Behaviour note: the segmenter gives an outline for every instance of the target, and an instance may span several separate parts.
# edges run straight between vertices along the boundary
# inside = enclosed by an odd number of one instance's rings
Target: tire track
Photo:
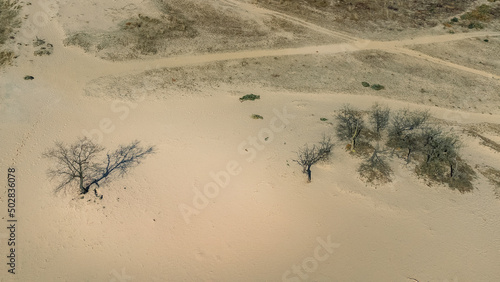
[[[500,80],[500,76],[490,73],[472,68],[457,64],[433,57],[420,52],[404,48],[393,48],[391,49],[387,49],[387,51],[406,55],[431,62],[439,65],[444,66],[471,73],[489,78],[493,78],[499,80]]]
[[[289,15],[283,13],[260,7],[250,4],[242,2],[235,0],[222,0],[226,3],[231,6],[240,8],[244,7],[248,11],[250,11],[264,15],[274,16],[307,28],[317,32],[341,39],[345,41],[357,41],[360,39],[341,32],[335,31],[321,27],[317,25]]]

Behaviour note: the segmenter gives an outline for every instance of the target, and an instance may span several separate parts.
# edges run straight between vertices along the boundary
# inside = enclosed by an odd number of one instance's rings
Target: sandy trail
[[[436,64],[448,67],[453,68],[489,78],[493,78],[499,80],[500,80],[500,76],[487,72],[483,71],[457,64],[445,61],[425,54],[420,52],[404,48],[392,48],[390,49],[386,49],[386,51],[391,52],[398,53],[410,56],[421,59],[423,59]]]
[[[403,47],[411,45],[440,43],[460,40],[477,37],[491,37],[500,36],[500,32],[474,32],[458,34],[449,34],[433,36],[424,36],[407,39],[388,41],[379,41],[367,40],[351,36],[342,32],[330,30],[295,17],[291,16],[237,0],[222,0],[224,4],[240,8],[254,14],[275,16],[305,27],[313,31],[318,32],[347,41],[346,43],[292,48],[252,50],[177,56],[175,57],[144,59],[120,62],[113,62],[104,60],[83,52],[80,48],[63,46],[62,42],[66,35],[60,22],[55,18],[44,28],[56,34],[52,41],[57,52],[52,55],[50,59],[45,58],[38,61],[36,68],[42,70],[38,75],[53,86],[62,85],[61,89],[71,89],[77,92],[81,91],[87,83],[97,78],[110,75],[117,76],[140,73],[150,69],[160,68],[179,67],[210,63],[221,61],[268,57],[274,57],[295,55],[351,53],[363,50],[380,50],[388,52],[401,54],[429,61],[433,63],[487,77],[499,79],[500,76],[438,59]],[[54,74],[62,70],[67,75],[67,79],[63,82]],[[41,12],[35,6],[31,6],[31,13]],[[24,68],[33,68],[33,64],[25,62]]]
[[[500,79],[497,75],[459,65],[432,57],[419,52],[410,50],[402,47],[410,45],[437,43],[454,41],[477,37],[491,37],[500,36],[500,32],[479,32],[474,33],[434,36],[427,36],[406,40],[386,41],[388,42],[365,40],[358,40],[351,43],[345,43],[292,48],[251,50],[210,54],[188,55],[164,58],[146,59],[121,62],[109,62],[83,53],[80,49],[73,47],[62,47],[60,54],[61,58],[54,63],[45,65],[47,69],[45,73],[49,74],[56,69],[64,68],[66,73],[71,80],[78,83],[77,89],[82,89],[85,84],[94,79],[104,76],[112,75],[117,76],[138,73],[148,70],[159,68],[178,67],[197,65],[222,61],[278,56],[283,56],[317,54],[327,54],[350,53],[365,50],[380,50],[392,53],[399,53],[430,61],[434,63],[484,76],[490,78]],[[75,68],[66,62],[78,61],[79,67]],[[51,79],[59,79],[55,77]]]

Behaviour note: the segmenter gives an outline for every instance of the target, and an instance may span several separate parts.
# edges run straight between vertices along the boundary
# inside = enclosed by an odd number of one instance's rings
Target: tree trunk
[[[308,166],[307,171],[308,179],[308,183],[312,182],[311,181],[311,173],[310,166]]]
[[[450,178],[453,178],[454,177],[456,168],[453,166],[453,162],[451,160],[450,162]]]
[[[86,194],[88,191],[89,190],[85,188],[83,182],[84,184],[84,181],[83,176],[80,176],[79,179],[80,189],[80,193],[82,194]]]
[[[407,156],[406,161],[408,163],[410,163],[410,158],[411,150],[409,147]]]

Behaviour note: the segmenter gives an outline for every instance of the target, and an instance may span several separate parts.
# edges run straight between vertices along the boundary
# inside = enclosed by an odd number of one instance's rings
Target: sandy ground
[[[215,7],[226,7],[234,17],[260,24],[266,32],[247,46],[240,37],[208,28],[204,36],[213,32],[230,41],[224,48],[202,49],[196,40],[181,55],[167,48],[159,53],[114,61],[100,53],[64,45],[64,40],[75,31],[112,32],[118,23],[140,13],[159,16],[157,1],[133,1],[122,3],[112,1],[80,3],[73,1],[50,2],[47,24],[37,26],[34,36],[20,36],[16,64],[1,70],[0,91],[1,172],[6,176],[8,167],[16,168],[17,186],[16,275],[8,274],[7,190],[0,193],[2,224],[0,281],[496,281],[500,276],[500,230],[498,188],[479,172],[474,192],[463,194],[439,185],[429,186],[405,166],[405,161],[393,157],[394,182],[376,187],[364,184],[355,169],[362,160],[346,153],[342,142],[337,141],[331,159],[313,167],[313,181],[306,184],[306,177],[292,160],[300,145],[317,142],[323,133],[334,135],[334,123],[319,121],[321,116],[333,121],[335,113],[345,102],[366,110],[375,102],[383,102],[393,108],[428,109],[439,123],[452,125],[464,144],[462,155],[473,167],[489,166],[500,170],[500,152],[481,144],[481,139],[463,130],[472,128],[495,142],[500,142],[500,114],[499,31],[490,29],[453,34],[433,29],[415,31],[381,42],[355,37],[344,31],[322,27],[288,14],[278,14],[281,18],[310,31],[296,34],[290,31],[288,44],[280,45],[276,39],[288,31],[268,28],[266,17],[278,13],[246,1],[207,1]],[[101,201],[90,194],[81,199],[71,191],[54,195],[55,184],[44,174],[51,163],[41,155],[57,140],[70,143],[85,133],[100,139],[102,146],[112,148],[135,139],[157,147],[158,151],[125,177],[103,186]],[[54,45],[54,54],[34,58],[31,43],[35,35]],[[198,193],[213,180],[213,175],[232,174],[206,202]],[[30,16],[21,29],[27,31],[35,13],[45,10],[36,2],[22,10]],[[386,85],[385,91],[375,91],[361,87],[361,80]],[[240,103],[237,98],[249,93],[261,95],[261,100]],[[255,149],[250,143],[253,137],[263,139]],[[190,40],[181,38],[171,46],[181,46]],[[129,54],[134,50],[123,47],[118,54]],[[262,114],[263,120],[250,119],[251,114]],[[26,74],[36,77],[31,82],[23,79]]]

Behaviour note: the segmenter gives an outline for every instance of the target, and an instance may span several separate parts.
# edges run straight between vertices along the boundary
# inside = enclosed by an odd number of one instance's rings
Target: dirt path
[[[461,40],[469,38],[490,36],[488,37],[500,36],[500,32],[477,32],[473,33],[420,37],[408,40],[386,42],[366,40],[359,40],[349,43],[292,48],[253,50],[180,56],[147,60],[137,60],[122,62],[110,62],[85,54],[79,48],[58,46],[64,50],[59,53],[61,57],[54,61],[60,63],[46,65],[45,79],[59,80],[59,77],[50,77],[51,69],[56,70],[65,69],[68,79],[77,83],[81,90],[87,82],[100,77],[112,75],[117,76],[138,73],[157,68],[180,67],[223,61],[278,56],[349,53],[364,50],[380,50],[392,53],[397,53],[427,60],[436,64],[469,72],[491,78],[500,79],[498,75],[493,74],[459,65],[429,56],[403,47],[408,45],[438,43]],[[66,63],[78,61],[78,68]]]

